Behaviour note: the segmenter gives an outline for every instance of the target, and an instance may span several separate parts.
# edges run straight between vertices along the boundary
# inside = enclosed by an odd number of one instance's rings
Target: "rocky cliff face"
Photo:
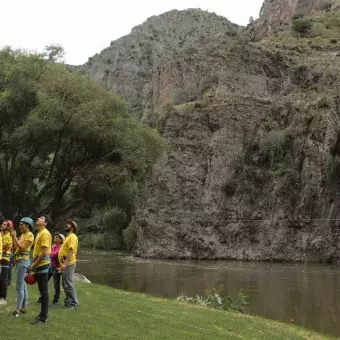
[[[120,94],[127,102],[132,113],[139,117],[144,116],[146,120],[152,113],[153,99],[150,84],[154,74],[162,59],[169,57],[190,46],[200,45],[203,40],[216,34],[228,32],[238,27],[225,18],[212,13],[205,12],[198,9],[192,9],[184,11],[173,10],[162,15],[149,18],[146,22],[139,26],[133,28],[130,34],[112,42],[110,46],[97,55],[91,57],[87,63],[80,68],[91,75],[95,80]]]
[[[294,16],[295,15],[307,15],[314,12],[328,10],[340,4],[340,0],[283,0],[277,1],[269,0],[265,0],[260,12],[260,18],[255,24],[256,33],[258,38],[262,38],[266,36],[274,34],[283,29],[283,27],[289,24]]]
[[[340,217],[338,190],[325,184],[325,170],[337,156],[340,141],[339,96],[337,88],[340,78],[340,58],[333,53],[327,53],[320,59],[315,52],[308,55],[279,50],[262,44],[235,45],[228,39],[221,39],[217,45],[219,49],[204,53],[208,59],[211,53],[216,61],[213,65],[197,57],[194,64],[200,69],[194,82],[192,69],[183,58],[163,66],[155,81],[158,91],[162,92],[161,84],[167,84],[165,90],[178,87],[183,77],[195,83],[205,82],[199,74],[211,75],[213,83],[206,86],[200,97],[193,102],[172,106],[160,118],[157,126],[170,145],[170,150],[163,161],[154,172],[150,187],[149,199],[137,215],[139,230],[137,254],[141,256],[187,258],[221,258],[255,260],[291,260],[295,261],[314,260],[331,260],[339,258],[339,223],[334,220]],[[212,77],[218,73],[218,80]]]
[[[132,103],[132,107],[146,119],[152,118],[169,145],[167,153],[154,169],[146,194],[147,199],[136,213],[138,236],[136,254],[143,257],[230,259],[256,260],[335,261],[340,259],[339,227],[340,209],[340,175],[340,46],[338,39],[340,16],[334,12],[316,19],[318,31],[310,38],[297,38],[289,32],[254,43],[245,32],[235,32],[235,26],[216,16],[199,12],[200,21],[183,19],[188,13],[173,12],[181,25],[186,21],[185,32],[190,32],[182,45],[177,33],[166,43],[166,27],[173,25],[159,23],[158,18],[151,19],[160,27],[161,43],[152,41],[147,43],[152,51],[148,63],[140,46],[135,56],[127,42],[140,42],[146,31],[151,33],[153,25],[144,24],[132,32],[132,37],[122,38],[84,67],[97,80],[116,90]],[[210,26],[206,14],[215,24],[205,36],[193,32],[190,26],[201,27]],[[110,64],[115,74],[102,72]],[[139,73],[141,69],[149,72],[146,79]],[[170,52],[173,40],[177,41],[175,51]],[[287,7],[287,19],[294,11]],[[273,6],[282,4],[282,0],[273,2]],[[112,61],[102,66],[107,57]]]

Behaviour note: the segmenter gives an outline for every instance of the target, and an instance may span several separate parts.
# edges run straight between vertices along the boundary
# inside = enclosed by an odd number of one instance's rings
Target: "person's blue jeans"
[[[10,265],[8,269],[8,286],[10,286],[12,279],[12,269],[14,261],[14,256],[15,255],[11,254],[10,259]]]
[[[24,279],[27,274],[27,270],[30,264],[30,260],[18,260],[16,264],[16,279],[17,301],[17,307],[16,307],[18,310],[26,306],[28,298],[28,293],[26,283]]]

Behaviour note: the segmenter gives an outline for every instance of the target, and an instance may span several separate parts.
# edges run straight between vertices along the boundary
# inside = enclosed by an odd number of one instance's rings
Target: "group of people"
[[[17,301],[16,308],[10,316],[16,318],[29,313],[27,310],[28,292],[26,282],[28,278],[32,276],[36,279],[40,295],[38,302],[41,304],[41,310],[39,315],[34,319],[33,324],[41,325],[47,322],[48,316],[49,299],[48,286],[49,279],[53,276],[54,286],[54,295],[53,304],[58,304],[60,297],[60,284],[62,280],[62,286],[66,296],[64,303],[65,307],[72,309],[78,309],[78,301],[74,281],[74,277],[78,247],[77,231],[78,227],[75,221],[70,220],[65,222],[65,230],[66,238],[63,233],[55,232],[52,245],[52,237],[48,229],[51,223],[50,218],[46,215],[41,215],[35,222],[29,217],[22,218],[19,224],[20,236],[19,238],[11,220],[3,220],[1,226],[0,249],[0,305],[6,305],[9,274],[14,266],[16,271],[16,283]],[[35,228],[37,232],[36,236],[33,235]]]

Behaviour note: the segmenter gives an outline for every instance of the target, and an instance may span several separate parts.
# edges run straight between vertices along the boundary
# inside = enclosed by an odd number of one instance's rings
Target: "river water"
[[[120,289],[170,298],[175,298],[181,293],[191,296],[202,294],[204,290],[213,288],[223,284],[225,288],[224,294],[235,295],[241,290],[250,297],[250,305],[246,313],[297,324],[321,332],[340,336],[340,265],[310,264],[275,263],[220,261],[188,261],[166,260],[152,260],[135,258],[128,253],[119,252],[82,251],[77,265],[77,271],[83,274],[93,282],[107,285]]]

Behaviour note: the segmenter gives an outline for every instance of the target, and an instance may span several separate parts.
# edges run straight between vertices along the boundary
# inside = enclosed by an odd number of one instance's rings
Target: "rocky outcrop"
[[[245,44],[241,46],[229,39],[219,38],[214,44],[206,45],[202,54],[207,57],[202,59],[198,53],[189,64],[183,57],[165,64],[155,77],[154,84],[159,100],[181,87],[184,93],[183,78],[190,84],[202,84],[210,78],[194,101],[168,107],[158,121],[159,130],[170,145],[170,151],[154,171],[144,208],[137,212],[138,235],[137,254],[144,257],[230,259],[249,260],[333,261],[340,258],[338,239],[340,235],[339,223],[334,220],[340,218],[339,196],[325,186],[325,169],[328,157],[338,148],[340,129],[338,95],[335,84],[340,84],[340,59],[333,54],[325,54],[321,59],[313,52],[307,56],[302,54],[279,50],[265,44]],[[271,157],[282,152],[282,159],[271,161]],[[213,55],[214,63],[205,62]],[[194,73],[193,64],[198,72]],[[331,76],[332,82],[326,81]]]
[[[329,10],[333,6],[340,5],[340,0],[265,0],[261,9],[259,18],[255,24],[255,29],[257,38],[261,38],[278,32],[285,26],[291,23],[292,18],[296,15],[308,15],[314,13],[312,12]]]
[[[184,11],[171,11],[158,16],[151,17],[143,24],[133,28],[130,34],[112,42],[110,46],[98,54],[90,58],[86,64],[79,68],[87,73],[98,82],[120,94],[127,102],[130,110],[134,115],[148,119],[152,113],[152,95],[150,91],[150,83],[157,68],[163,59],[170,58],[178,52],[191,46],[199,45],[206,39],[220,33],[225,33],[236,29],[237,25],[233,24],[223,17],[197,9],[191,9]]]
[[[75,273],[74,276],[74,280],[80,282],[80,283],[91,284],[91,281],[87,279],[84,275],[77,273]]]
[[[89,61],[82,69],[109,88],[115,90],[128,101],[133,112],[145,121],[152,121],[170,145],[164,157],[155,167],[143,202],[136,213],[137,236],[136,255],[146,257],[256,260],[327,261],[340,261],[339,227],[340,207],[340,124],[340,63],[337,19],[318,21],[318,29],[323,39],[299,39],[293,35],[267,39],[255,43],[248,30],[239,29],[222,17],[196,10],[182,12],[174,11],[151,19],[133,30],[131,35],[112,43],[111,47]],[[279,1],[265,1],[261,14],[264,35],[278,30],[280,22],[287,23],[297,11],[304,10],[311,14],[318,5],[316,1],[309,1],[305,8],[303,0]]]

